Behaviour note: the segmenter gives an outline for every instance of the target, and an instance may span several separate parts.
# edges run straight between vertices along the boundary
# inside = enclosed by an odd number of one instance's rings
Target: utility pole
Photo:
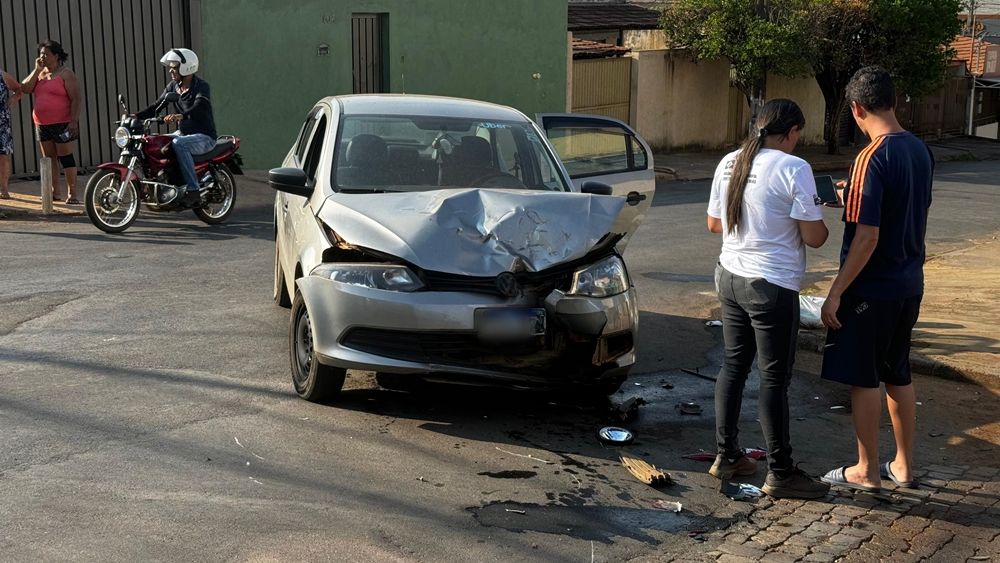
[[[969,0],[969,31],[971,40],[971,44],[969,66],[969,72],[971,76],[971,86],[968,107],[968,117],[967,136],[975,136],[975,126],[974,122],[975,112],[975,99],[976,87],[975,62],[977,51],[975,25],[975,11],[977,6],[978,0]]]

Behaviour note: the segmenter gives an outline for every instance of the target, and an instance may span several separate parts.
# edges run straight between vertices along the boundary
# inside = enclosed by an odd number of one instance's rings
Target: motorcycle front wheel
[[[86,211],[89,218],[96,227],[107,233],[119,233],[129,228],[137,218],[140,204],[138,191],[134,182],[128,181],[123,187],[118,172],[110,170],[96,172],[87,183],[85,194]]]
[[[234,175],[222,165],[213,169],[212,173],[215,184],[214,189],[207,194],[207,200],[203,207],[194,208],[194,213],[205,223],[212,225],[224,222],[232,212],[236,196],[236,185]]]

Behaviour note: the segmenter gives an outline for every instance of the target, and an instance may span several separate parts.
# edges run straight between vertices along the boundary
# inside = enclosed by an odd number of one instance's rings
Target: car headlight
[[[612,255],[596,263],[575,272],[570,290],[567,294],[602,298],[620,294],[626,292],[630,286],[624,262],[618,256]]]
[[[119,148],[125,148],[128,143],[130,138],[130,134],[128,130],[124,127],[118,127],[115,131],[114,135],[114,139],[116,144]]]
[[[312,271],[312,275],[318,275],[342,283],[376,289],[410,292],[423,288],[423,284],[411,270],[405,266],[388,264],[336,264],[321,264]]]

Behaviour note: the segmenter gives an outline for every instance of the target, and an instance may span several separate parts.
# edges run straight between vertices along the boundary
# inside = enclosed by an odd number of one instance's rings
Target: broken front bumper
[[[332,366],[392,373],[450,375],[473,381],[484,378],[494,381],[536,386],[599,382],[624,377],[635,362],[635,342],[638,325],[638,307],[634,288],[615,296],[604,298],[569,296],[556,289],[543,297],[528,295],[513,299],[479,293],[452,291],[395,292],[349,285],[318,276],[307,276],[296,281],[310,315],[314,347],[321,362]],[[475,324],[476,310],[495,307],[526,308],[542,307],[546,309],[547,327],[546,334],[513,342],[493,343],[480,340]]]

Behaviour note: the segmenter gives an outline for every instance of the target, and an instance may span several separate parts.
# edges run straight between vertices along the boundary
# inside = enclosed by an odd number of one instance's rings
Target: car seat
[[[488,140],[477,136],[463,136],[459,145],[455,149],[449,160],[443,164],[441,172],[441,185],[447,185],[468,186],[477,179],[495,172],[492,160],[492,148]]]
[[[336,181],[339,187],[365,186],[382,186],[390,182],[390,175],[386,168],[388,151],[386,144],[381,137],[369,134],[359,134],[352,138],[348,144],[346,151],[346,165],[338,168]]]

